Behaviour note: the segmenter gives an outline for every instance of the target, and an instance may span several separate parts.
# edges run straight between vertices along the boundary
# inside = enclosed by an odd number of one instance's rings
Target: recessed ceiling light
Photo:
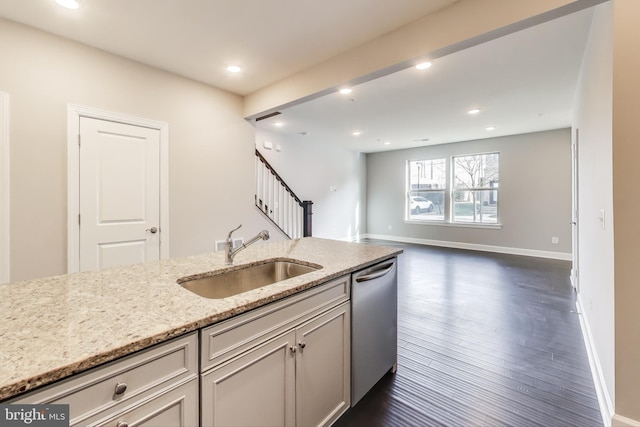
[[[278,121],[276,123],[275,121],[273,125],[277,127],[281,127],[284,126],[284,122]]]
[[[496,129],[496,127],[494,126],[487,126],[486,129],[488,131],[492,131]]]
[[[474,115],[479,113],[481,110],[476,108],[474,109],[468,110],[468,114]]]
[[[79,3],[75,0],[55,0],[57,4],[63,7],[70,9],[78,9],[79,7]]]
[[[387,146],[391,144],[392,143],[388,141],[384,141],[383,144],[383,145]]]
[[[344,88],[339,91],[342,94],[350,94],[352,91],[352,89],[348,88]]]
[[[361,135],[361,131],[356,131],[352,132],[353,137],[354,136],[358,136]]]
[[[422,70],[430,68],[432,65],[432,63],[428,61],[415,65],[418,70]]]
[[[241,67],[240,67],[236,65],[230,65],[226,68],[228,72],[233,73],[238,73],[242,71]]]

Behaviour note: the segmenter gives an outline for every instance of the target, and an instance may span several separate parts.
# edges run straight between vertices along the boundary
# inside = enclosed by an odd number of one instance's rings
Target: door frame
[[[80,149],[79,142],[81,117],[110,121],[155,129],[160,132],[160,219],[159,226],[161,231],[160,238],[160,259],[169,258],[169,139],[169,123],[112,112],[72,104],[68,104],[67,109],[67,223],[67,273],[79,272],[80,243],[79,245],[80,231],[79,217],[80,213],[80,194],[79,190],[80,178]]]
[[[2,123],[0,135],[0,174],[0,237],[0,277],[0,284],[10,282],[10,224],[9,220],[10,214],[10,189],[9,136],[9,94],[0,91],[0,122]]]
[[[571,142],[572,174],[572,214],[571,219],[572,241],[572,265],[570,277],[572,285],[576,293],[580,293],[579,278],[579,128],[573,128],[573,138]]]

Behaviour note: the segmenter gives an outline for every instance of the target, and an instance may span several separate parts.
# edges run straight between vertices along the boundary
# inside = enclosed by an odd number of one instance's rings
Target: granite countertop
[[[0,401],[21,393],[129,354],[136,351],[198,329],[357,270],[401,253],[401,248],[312,238],[304,238],[272,243],[258,243],[238,253],[234,261],[235,266],[277,258],[288,258],[324,266],[320,270],[230,297],[221,299],[205,299],[176,284],[178,278],[226,268],[223,252],[171,259],[96,272],[78,273],[0,285]]]

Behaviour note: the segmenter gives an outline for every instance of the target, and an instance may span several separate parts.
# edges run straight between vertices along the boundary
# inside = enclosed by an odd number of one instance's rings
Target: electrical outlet
[[[554,237],[551,238],[552,245],[553,244],[558,244],[559,242],[559,238],[554,236]]]
[[[243,237],[238,237],[240,238],[233,238],[232,241],[233,242],[232,245],[233,249],[236,249],[243,245],[244,241]]]
[[[223,240],[216,240],[215,243],[215,251],[223,251],[225,247],[225,241]]]

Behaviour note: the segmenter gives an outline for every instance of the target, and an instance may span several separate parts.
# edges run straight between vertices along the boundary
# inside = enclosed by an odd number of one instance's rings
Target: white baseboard
[[[576,306],[580,321],[581,329],[587,352],[589,362],[602,418],[604,426],[608,426],[613,425],[612,418],[614,414],[614,406],[609,393],[604,377],[597,351],[594,343],[586,314],[579,294],[575,305]],[[629,424],[631,427],[633,424]]]
[[[613,417],[611,425],[615,427],[640,427],[640,422],[635,420],[624,417],[620,415],[615,414]]]
[[[569,261],[572,260],[572,254],[570,253],[544,251],[518,248],[494,246],[468,243],[412,238],[400,236],[396,236],[372,234],[364,234],[360,238],[366,238],[408,243],[427,245],[470,250],[499,253],[528,256]]]

